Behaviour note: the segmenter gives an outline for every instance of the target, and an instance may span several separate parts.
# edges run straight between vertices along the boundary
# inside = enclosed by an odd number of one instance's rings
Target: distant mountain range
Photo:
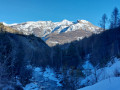
[[[34,21],[28,22],[27,22],[19,24],[9,24],[3,23],[4,25],[12,27],[12,28],[17,30],[21,32],[26,35],[33,34],[38,37],[41,37],[49,46],[53,46],[57,44],[62,44],[71,42],[75,40],[79,40],[85,38],[83,37],[87,37],[94,33],[95,34],[97,34],[103,31],[102,30],[101,28],[96,26],[85,20],[78,20],[75,22],[70,21],[66,20],[64,20],[60,22],[44,21],[40,21],[32,22]]]

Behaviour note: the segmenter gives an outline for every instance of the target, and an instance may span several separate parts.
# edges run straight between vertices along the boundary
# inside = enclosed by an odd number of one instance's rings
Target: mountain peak
[[[58,22],[62,25],[66,25],[67,26],[72,24],[74,23],[66,19],[65,19],[63,20],[60,22]]]
[[[84,24],[91,23],[89,21],[85,20],[77,20],[77,22],[82,23],[86,23]]]
[[[71,22],[69,20],[65,19],[63,20],[61,21],[63,22]]]

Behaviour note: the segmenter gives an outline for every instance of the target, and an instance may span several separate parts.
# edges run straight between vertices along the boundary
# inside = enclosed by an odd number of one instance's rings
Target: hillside
[[[6,31],[13,30],[11,28],[7,26],[7,27],[3,25],[1,29],[0,38],[0,61],[0,88],[5,89],[5,88],[10,89],[21,88],[25,90],[29,88],[32,90],[36,89],[34,88],[40,89],[44,89],[42,88],[53,90],[53,89],[58,90],[65,89],[69,90],[70,89],[74,90],[95,84],[105,79],[109,78],[109,76],[114,77],[119,77],[119,67],[115,67],[113,70],[114,65],[115,65],[119,64],[120,50],[120,28],[118,28],[107,30],[98,34],[93,34],[80,40],[78,40],[61,45],[57,45],[53,47],[49,47],[41,38],[37,37],[32,34],[28,35],[19,34],[15,32],[11,33],[10,33]],[[58,35],[57,34],[58,39],[63,36],[65,36],[68,34],[62,33]],[[76,32],[77,35],[78,29],[77,31],[68,32],[70,36],[77,36],[71,33]],[[87,33],[86,32],[80,32],[82,36],[83,35]],[[110,71],[113,73],[104,73],[108,71]]]
[[[110,78],[102,81],[92,86],[89,86],[82,89],[77,89],[80,90],[119,90],[120,88],[119,84],[120,82],[120,77],[116,77],[114,78]]]
[[[8,26],[6,26],[2,23],[0,23],[0,32],[6,32],[18,34],[24,34],[22,32],[11,28]]]
[[[38,38],[33,35],[26,35],[28,36],[23,35],[17,31],[8,27],[1,25],[0,28],[1,28],[0,37],[0,89],[6,88],[10,88],[9,86],[13,86],[16,85],[16,79],[17,81],[19,77],[20,82],[24,85],[26,85],[27,84],[29,79],[31,78],[31,74],[32,72],[26,69],[27,65],[37,66],[41,66],[46,67],[46,64],[47,66],[49,62],[50,64],[50,56],[48,55],[50,50],[50,49],[46,43],[45,45],[45,42],[39,38]],[[14,90],[13,89],[13,88],[10,89]],[[6,90],[8,89],[4,89]]]

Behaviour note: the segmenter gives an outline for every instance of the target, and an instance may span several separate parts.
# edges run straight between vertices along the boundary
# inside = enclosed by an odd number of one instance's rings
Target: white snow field
[[[97,83],[98,84],[94,84],[94,85],[83,88],[77,90],[120,90],[120,77],[112,77],[114,78],[110,78]]]

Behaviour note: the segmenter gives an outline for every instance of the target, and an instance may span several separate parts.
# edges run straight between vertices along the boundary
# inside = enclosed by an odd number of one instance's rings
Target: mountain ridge
[[[102,30],[101,28],[94,25],[88,21],[84,20],[78,20],[75,22],[66,20],[65,18],[64,20],[63,20],[60,22],[44,21],[35,21],[37,22],[31,21],[19,24],[5,24],[4,22],[4,25],[9,26],[12,28],[17,30],[23,32],[23,34],[28,35],[33,34],[38,37],[41,37],[44,41],[49,42],[48,44],[49,46],[53,46],[57,44],[63,44],[69,42],[71,42],[75,40],[80,40],[77,38],[81,38],[81,39],[94,33],[94,34],[98,34],[103,31]],[[75,39],[67,38],[70,40],[66,41],[64,41],[64,39],[66,38],[61,39],[59,38],[60,40],[52,41],[54,40],[50,39],[54,37],[54,39],[58,37],[56,36],[59,35],[59,36],[64,34],[65,36],[65,33],[67,37],[70,32],[73,32],[71,33],[76,34],[76,32],[78,33],[77,36],[73,35],[75,37],[71,37]],[[90,33],[89,35],[83,34],[84,35],[79,35],[79,34],[83,33],[82,32],[88,33],[86,32]],[[58,41],[61,41],[62,39],[64,42],[63,41],[62,43]],[[53,43],[55,42],[59,42],[58,43]]]

